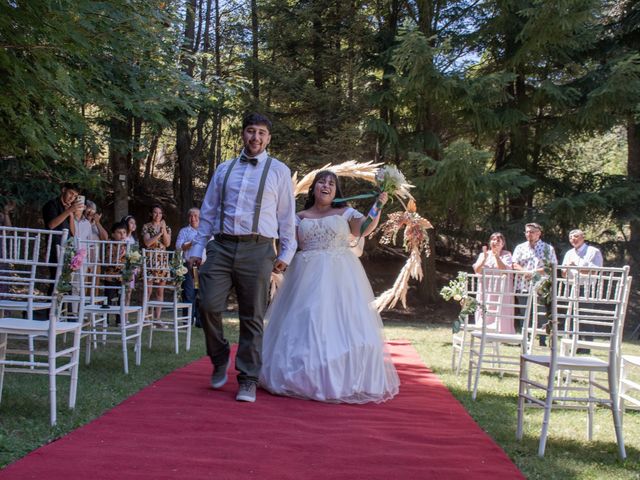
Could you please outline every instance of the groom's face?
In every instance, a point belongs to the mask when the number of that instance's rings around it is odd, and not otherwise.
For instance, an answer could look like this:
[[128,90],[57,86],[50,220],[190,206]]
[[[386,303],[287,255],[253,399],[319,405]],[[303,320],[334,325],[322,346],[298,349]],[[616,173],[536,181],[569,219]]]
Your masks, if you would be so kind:
[[270,133],[267,127],[263,125],[248,125],[243,131],[243,138],[245,154],[251,157],[255,157],[264,151],[270,143],[271,137]]

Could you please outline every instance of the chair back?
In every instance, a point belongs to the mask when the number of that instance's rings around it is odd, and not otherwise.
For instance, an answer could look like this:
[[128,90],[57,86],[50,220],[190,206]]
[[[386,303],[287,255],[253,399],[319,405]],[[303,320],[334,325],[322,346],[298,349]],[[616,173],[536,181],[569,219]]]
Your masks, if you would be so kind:
[[[145,292],[152,288],[156,288],[164,290],[164,295],[165,301],[175,302],[179,301],[179,289],[176,284],[176,269],[182,265],[182,256],[180,252],[165,250],[155,250],[143,249],[142,253],[143,259],[143,281]],[[170,299],[166,297],[168,292],[172,295]],[[145,299],[148,299],[149,295],[145,294]]]
[[[593,337],[593,342],[599,344],[599,349],[609,351],[609,365],[618,365],[625,317],[631,282],[628,265],[622,268],[602,267],[593,267],[559,266],[556,270],[557,278],[562,277],[567,284],[563,286],[562,280],[556,280],[552,295],[558,306],[555,320],[557,330],[569,339],[585,336]],[[566,302],[566,308],[561,308]]]
[[79,289],[81,306],[88,304],[92,305],[96,303],[96,298],[106,296],[113,304],[116,300],[122,309],[126,303],[125,292],[129,282],[124,282],[122,273],[127,267],[127,255],[131,253],[133,248],[130,244],[124,241],[98,240],[81,240],[78,247],[86,249],[86,257],[82,268],[79,272],[80,280],[79,284],[84,287]]
[[522,327],[522,347],[530,351],[535,328],[535,323],[533,319],[534,302],[535,296],[533,280],[529,272],[516,270],[484,269],[482,273],[486,279],[482,283],[483,289],[482,298],[485,305],[483,314],[494,318],[496,323],[503,322],[509,322]]
[[0,227],[0,309],[22,311],[26,312],[27,318],[33,318],[33,313],[37,305],[41,306],[50,303],[54,294],[55,285],[61,275],[64,256],[63,249],[67,242],[68,231],[48,230],[12,227]]

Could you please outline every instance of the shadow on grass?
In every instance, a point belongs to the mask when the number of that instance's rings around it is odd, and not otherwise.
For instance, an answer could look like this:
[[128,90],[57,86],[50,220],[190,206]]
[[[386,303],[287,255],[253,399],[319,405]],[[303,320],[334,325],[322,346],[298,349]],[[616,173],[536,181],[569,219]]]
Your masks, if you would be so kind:
[[[464,388],[457,388],[450,385],[449,389],[471,416],[507,453],[528,478],[610,478],[601,476],[601,470],[612,469],[611,478],[620,478],[616,472],[621,469],[629,473],[629,478],[638,478],[640,449],[626,444],[627,461],[621,462],[618,458],[618,448],[615,441],[588,440],[586,433],[586,410],[582,421],[583,431],[574,432],[575,438],[558,435],[555,427],[560,426],[567,421],[575,425],[575,412],[557,409],[551,411],[550,428],[544,457],[537,457],[543,410],[531,407],[525,408],[524,427],[524,438],[519,442],[515,439],[517,424],[517,395],[485,391],[479,392],[477,400],[473,401],[470,393]],[[597,429],[610,429],[613,433],[613,420],[609,409],[598,408],[594,423]]]

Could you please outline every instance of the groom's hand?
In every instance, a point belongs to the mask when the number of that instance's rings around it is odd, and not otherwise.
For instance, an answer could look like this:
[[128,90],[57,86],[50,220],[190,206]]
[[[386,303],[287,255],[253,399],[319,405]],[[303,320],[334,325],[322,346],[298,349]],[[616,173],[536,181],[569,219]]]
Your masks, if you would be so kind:
[[187,265],[190,271],[194,266],[199,267],[200,267],[202,261],[203,260],[199,257],[193,256],[194,257],[190,257],[187,261]]
[[284,272],[286,269],[288,265],[283,261],[279,259],[277,259],[274,264],[273,271],[273,273],[279,274]]

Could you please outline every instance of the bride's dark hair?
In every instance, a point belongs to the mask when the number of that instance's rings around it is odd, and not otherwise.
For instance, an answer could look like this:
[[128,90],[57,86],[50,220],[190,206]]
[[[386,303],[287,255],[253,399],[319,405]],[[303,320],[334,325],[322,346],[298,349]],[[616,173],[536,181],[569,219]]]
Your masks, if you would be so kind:
[[[325,178],[330,177],[334,180],[336,188],[336,193],[335,198],[342,198],[343,196],[340,185],[338,177],[336,174],[329,170],[324,170],[317,173],[310,187],[308,192],[307,199],[304,205],[304,211],[314,205],[315,201],[314,189],[318,181]],[[332,208],[341,208],[347,206],[347,202],[332,202]]]

